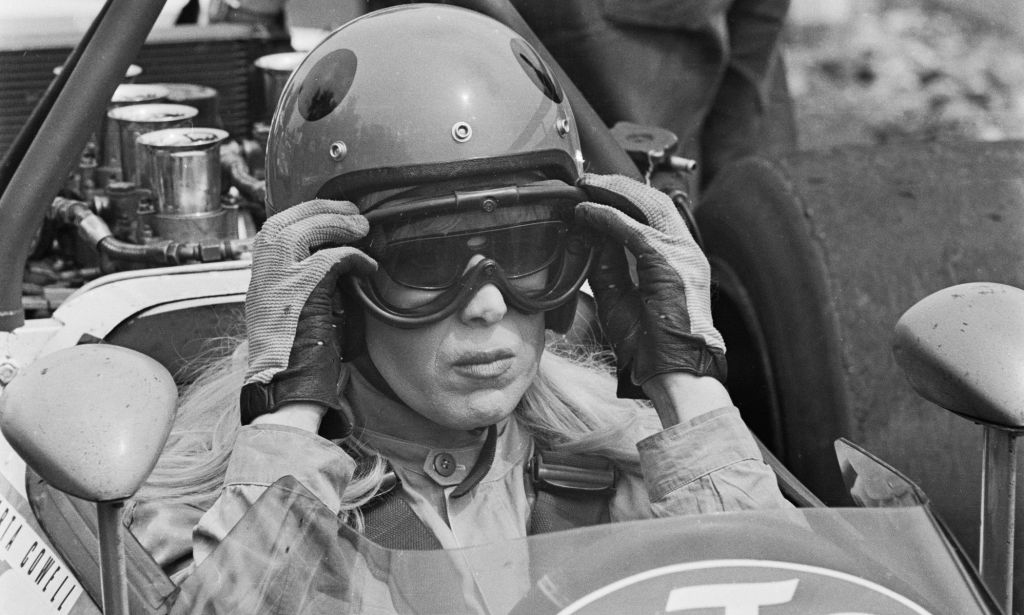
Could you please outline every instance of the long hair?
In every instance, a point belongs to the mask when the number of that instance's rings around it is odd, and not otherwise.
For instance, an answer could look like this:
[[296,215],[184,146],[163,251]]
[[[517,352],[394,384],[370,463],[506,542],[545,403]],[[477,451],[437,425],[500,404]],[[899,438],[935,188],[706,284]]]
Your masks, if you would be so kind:
[[[609,363],[602,355],[550,349],[543,353],[537,376],[512,415],[547,450],[597,454],[607,457],[626,473],[639,474],[639,462],[635,443],[661,426],[649,404],[615,398],[615,380],[608,367]],[[220,494],[229,457],[240,425],[239,396],[246,364],[247,344],[240,341],[233,351],[216,360],[190,385],[183,390],[171,434],[154,470],[134,499],[138,501],[185,503],[208,509]],[[369,463],[363,464],[342,495],[342,517],[360,527],[359,508],[374,495],[381,485],[385,472],[384,460],[371,456]]]

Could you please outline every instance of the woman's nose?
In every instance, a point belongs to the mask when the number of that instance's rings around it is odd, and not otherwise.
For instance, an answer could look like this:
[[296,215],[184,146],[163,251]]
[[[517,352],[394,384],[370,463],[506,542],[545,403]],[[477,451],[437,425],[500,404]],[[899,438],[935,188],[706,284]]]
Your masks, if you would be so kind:
[[[475,292],[468,302],[461,310],[460,317],[467,324],[481,324],[488,325],[496,323],[503,319],[508,310],[503,296],[499,289],[493,284],[486,284]],[[472,266],[484,258],[477,254],[471,260],[467,268]]]

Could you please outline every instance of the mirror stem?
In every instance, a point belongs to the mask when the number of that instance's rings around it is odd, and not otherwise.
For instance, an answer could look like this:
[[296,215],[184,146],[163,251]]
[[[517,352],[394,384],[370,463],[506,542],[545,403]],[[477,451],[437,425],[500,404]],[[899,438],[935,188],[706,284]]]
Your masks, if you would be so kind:
[[982,502],[980,530],[979,566],[982,577],[1006,613],[1012,613],[1014,536],[1015,532],[1015,505],[1017,462],[1016,440],[1017,432],[988,425],[984,427],[984,457],[981,498]]
[[98,526],[100,550],[101,586],[104,615],[129,615],[125,554],[121,531],[121,517],[124,500],[114,500],[97,502]]

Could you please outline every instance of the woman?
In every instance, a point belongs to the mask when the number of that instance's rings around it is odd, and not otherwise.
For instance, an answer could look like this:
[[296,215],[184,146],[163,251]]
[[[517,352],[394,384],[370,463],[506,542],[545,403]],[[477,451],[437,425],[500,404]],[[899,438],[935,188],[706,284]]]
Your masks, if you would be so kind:
[[[292,476],[334,513],[386,546],[450,548],[488,543],[581,524],[787,504],[720,381],[725,375],[724,343],[710,320],[709,266],[673,205],[662,193],[624,177],[585,175],[571,111],[558,84],[530,46],[509,29],[475,13],[435,4],[377,12],[342,27],[311,52],[285,88],[268,143],[268,220],[257,238],[246,312],[248,346],[234,363],[201,384],[181,405],[179,431],[130,516],[132,528],[161,564],[183,576],[214,551],[267,488],[281,477]],[[601,362],[545,352],[546,330],[565,333],[575,312],[576,293],[588,275],[604,334],[612,345],[619,384]],[[546,486],[526,466],[552,460],[604,484],[600,503],[583,509],[545,508]],[[390,533],[368,503],[394,475],[398,484],[386,497],[411,514]],[[220,435],[190,451],[195,421],[219,422]],[[239,420],[223,411],[236,394],[244,371]],[[631,280],[623,246],[636,257],[638,284]],[[169,500],[193,506],[191,514],[167,513]],[[652,405],[618,397],[648,397]]]

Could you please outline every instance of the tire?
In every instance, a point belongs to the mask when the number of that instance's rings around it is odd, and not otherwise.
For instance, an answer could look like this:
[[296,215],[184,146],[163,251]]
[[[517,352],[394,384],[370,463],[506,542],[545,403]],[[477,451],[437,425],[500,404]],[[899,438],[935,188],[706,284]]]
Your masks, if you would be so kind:
[[836,463],[824,464],[819,461],[831,455],[832,441],[846,432],[844,385],[834,304],[828,293],[824,260],[807,229],[795,196],[779,170],[763,159],[751,158],[726,168],[704,196],[695,216],[713,269],[713,316],[727,343],[730,391],[749,426],[786,465],[826,501],[842,501],[843,490]]
[[1024,167],[1024,142],[906,144],[881,147],[855,147],[790,154],[772,160],[749,158],[726,167],[704,194],[695,213],[717,284],[713,297],[714,315],[727,344],[731,391],[751,427],[803,482],[830,504],[847,503],[832,449],[834,439],[842,435],[864,446],[917,482],[969,553],[976,552],[982,431],[967,421],[918,398],[895,363],[891,350],[892,330],[901,313],[926,295],[954,284],[985,280],[1024,288],[1024,206],[1021,172]]

